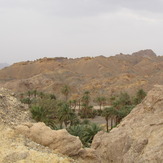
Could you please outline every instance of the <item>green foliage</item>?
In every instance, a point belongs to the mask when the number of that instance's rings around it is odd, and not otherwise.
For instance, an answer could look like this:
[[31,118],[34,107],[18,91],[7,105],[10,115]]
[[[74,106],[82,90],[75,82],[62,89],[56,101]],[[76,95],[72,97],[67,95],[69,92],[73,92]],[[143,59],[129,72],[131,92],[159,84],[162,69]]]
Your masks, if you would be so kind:
[[72,125],[76,123],[78,123],[78,119],[76,114],[75,113],[70,107],[68,104],[63,102],[64,103],[60,103],[59,105],[58,114],[58,119],[62,127],[62,123],[64,123],[67,128],[68,124]]
[[106,101],[106,98],[103,96],[99,96],[95,98],[95,102],[99,105],[101,111],[101,107],[105,105]]
[[120,109],[122,107],[126,105],[131,105],[132,103],[129,95],[127,94],[129,93],[124,92],[126,93],[121,93],[116,99],[113,103],[113,105],[116,109]]
[[136,96],[134,99],[134,104],[136,105],[142,102],[142,101],[145,97],[146,96],[146,92],[142,89],[141,89],[137,91]]
[[91,123],[90,120],[86,119],[84,119],[81,123],[81,124],[86,125],[90,124]]
[[41,98],[35,99],[35,103],[34,101],[30,108],[31,114],[32,112],[32,117],[37,121],[39,121],[44,122],[44,123],[52,128],[55,128],[58,122],[58,101],[48,98],[46,97],[48,96],[44,96],[41,100]]
[[98,132],[102,130],[97,124],[93,123],[89,125],[85,128],[85,129],[83,133],[84,133],[83,136],[82,140],[83,139],[84,140],[84,144],[87,146],[91,146],[89,145],[91,144],[94,137]]
[[97,117],[98,116],[102,116],[102,112],[104,111],[100,110],[95,110],[96,112]]
[[32,114],[33,119],[35,119],[37,121],[45,122],[46,120],[46,114],[47,114],[45,109],[43,107],[37,106],[32,106],[30,110]]
[[61,93],[65,96],[65,101],[67,101],[68,100],[68,96],[70,92],[70,87],[68,85],[64,85],[61,89]]
[[116,109],[113,107],[105,107],[102,113],[102,116],[105,117],[106,123],[106,128],[108,133],[109,129],[108,122],[110,118],[111,120],[111,130],[113,127],[113,121],[117,115],[118,113],[117,114],[117,109]]
[[96,116],[96,112],[97,111],[93,110],[93,106],[88,106],[84,104],[83,103],[82,108],[79,112],[80,113],[78,113],[81,118],[94,118]]
[[31,104],[32,102],[33,101],[29,98],[25,98],[21,99],[21,102],[25,104]]
[[50,99],[56,100],[56,96],[54,94],[50,94]]
[[89,91],[85,91],[83,96],[82,97],[82,101],[83,105],[84,105],[88,106],[90,102],[90,92]]
[[136,105],[128,105],[123,107],[119,110],[117,110],[116,123],[120,123],[121,120],[128,115],[135,106]]
[[84,146],[89,147],[92,142],[93,138],[97,133],[98,132],[102,130],[97,124],[91,123],[82,124],[84,123],[74,126],[69,126],[71,127],[67,128],[68,132],[72,135],[77,136],[79,137]]
[[89,105],[90,101],[90,95],[89,91],[85,91],[83,95],[81,100],[82,102],[82,109],[78,111],[80,112],[78,113],[81,118],[94,118],[96,115],[96,111],[93,110],[93,106]]

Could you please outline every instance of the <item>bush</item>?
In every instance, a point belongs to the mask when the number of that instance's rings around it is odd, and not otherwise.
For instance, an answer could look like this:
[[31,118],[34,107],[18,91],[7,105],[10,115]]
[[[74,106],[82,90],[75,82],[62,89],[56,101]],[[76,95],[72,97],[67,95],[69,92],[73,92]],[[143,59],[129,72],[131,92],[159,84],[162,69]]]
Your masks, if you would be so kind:
[[74,126],[70,126],[67,130],[71,135],[78,136],[85,147],[89,147],[92,142],[92,141],[94,137],[97,133],[98,132],[102,130],[97,124],[93,123],[85,123],[87,124],[82,124]]
[[32,102],[33,101],[29,98],[25,98],[21,99],[21,102],[25,104],[31,104]]

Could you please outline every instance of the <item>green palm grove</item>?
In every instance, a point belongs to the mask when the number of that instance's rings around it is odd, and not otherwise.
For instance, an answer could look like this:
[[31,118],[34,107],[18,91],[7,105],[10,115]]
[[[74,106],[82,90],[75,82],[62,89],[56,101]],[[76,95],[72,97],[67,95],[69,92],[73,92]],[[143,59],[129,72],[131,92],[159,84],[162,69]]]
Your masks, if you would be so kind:
[[[94,135],[103,129],[97,124],[93,123],[86,118],[93,118],[96,116],[101,116],[105,118],[106,124],[106,131],[108,132],[122,120],[134,107],[134,106],[138,104],[145,98],[146,94],[143,89],[138,90],[135,96],[131,98],[126,92],[118,95],[113,96],[109,98],[102,96],[97,97],[93,100],[91,99],[91,95],[89,91],[85,91],[82,96],[78,99],[68,101],[69,96],[71,91],[69,85],[64,85],[61,90],[61,92],[64,96],[64,99],[57,99],[57,95],[56,97],[55,94],[49,94],[44,92],[40,92],[36,90],[29,90],[28,92],[20,94],[20,100],[24,103],[29,105],[32,116],[36,121],[44,122],[45,124],[49,126],[53,129],[58,129],[65,128],[71,134],[75,136],[79,136],[80,140],[82,141],[83,145],[89,147],[93,139]],[[92,100],[93,101],[99,105],[99,110],[95,110],[91,104]],[[79,101],[81,104],[81,109],[77,110],[75,109]],[[111,104],[111,106],[104,107],[107,103],[107,102]],[[110,101],[112,102],[108,102],[108,98]],[[100,111],[100,114],[97,112]]]

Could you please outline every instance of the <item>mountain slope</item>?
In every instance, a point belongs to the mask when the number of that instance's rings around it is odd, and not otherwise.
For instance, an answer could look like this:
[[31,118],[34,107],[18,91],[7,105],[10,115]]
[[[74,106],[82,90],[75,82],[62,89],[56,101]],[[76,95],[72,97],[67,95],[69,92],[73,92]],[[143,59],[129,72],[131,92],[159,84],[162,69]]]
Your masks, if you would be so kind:
[[102,56],[94,57],[87,57],[72,59],[62,58],[47,58],[39,59],[35,61],[22,62],[14,64],[4,69],[0,70],[0,86],[2,86],[13,90],[14,91],[24,91],[32,89],[35,89],[43,91],[52,92],[56,94],[60,94],[60,89],[64,84],[68,84],[71,88],[73,94],[77,92],[81,93],[85,90],[91,91],[94,96],[100,93],[106,94],[108,95],[115,92],[127,91],[130,93],[134,93],[137,89],[142,88],[147,91],[152,88],[154,84],[163,84],[163,79],[161,78],[163,70],[163,57],[157,55],[151,50],[144,50],[128,55],[120,54],[115,56],[107,57]]

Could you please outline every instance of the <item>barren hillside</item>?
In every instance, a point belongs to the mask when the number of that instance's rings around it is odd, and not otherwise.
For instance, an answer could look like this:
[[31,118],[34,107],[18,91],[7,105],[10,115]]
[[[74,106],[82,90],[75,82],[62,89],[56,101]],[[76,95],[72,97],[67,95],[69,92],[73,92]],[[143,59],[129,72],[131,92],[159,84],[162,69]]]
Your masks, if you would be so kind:
[[16,63],[4,69],[0,70],[0,86],[8,88],[14,91],[26,91],[31,89],[35,89],[43,91],[52,92],[56,94],[60,94],[60,89],[64,84],[68,84],[71,88],[73,94],[77,92],[81,94],[84,90],[88,90],[94,95],[99,94],[99,93],[108,95],[115,92],[127,91],[130,93],[134,93],[136,89],[142,88],[147,91],[151,89],[155,84],[163,84],[163,77],[162,79],[163,71],[163,56],[158,56],[151,50],[142,50],[131,55],[119,54],[115,56],[107,57],[102,56],[94,57],[87,57],[72,59],[62,58],[45,58],[31,61]]

